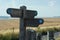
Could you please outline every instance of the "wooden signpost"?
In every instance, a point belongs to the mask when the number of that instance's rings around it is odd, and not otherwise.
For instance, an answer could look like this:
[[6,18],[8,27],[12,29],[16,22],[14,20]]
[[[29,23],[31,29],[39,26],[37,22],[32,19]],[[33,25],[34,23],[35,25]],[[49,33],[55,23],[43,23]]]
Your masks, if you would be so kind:
[[21,6],[20,9],[13,8],[9,8],[7,9],[7,13],[12,17],[19,17],[20,19],[20,29],[19,27],[20,31],[19,35],[20,34],[19,36],[19,40],[27,40],[25,39],[26,37],[26,27],[28,26],[35,27],[39,27],[37,26],[44,23],[44,20],[40,18],[35,18],[33,17],[37,16],[37,11],[33,10],[28,10],[27,11],[26,6]]

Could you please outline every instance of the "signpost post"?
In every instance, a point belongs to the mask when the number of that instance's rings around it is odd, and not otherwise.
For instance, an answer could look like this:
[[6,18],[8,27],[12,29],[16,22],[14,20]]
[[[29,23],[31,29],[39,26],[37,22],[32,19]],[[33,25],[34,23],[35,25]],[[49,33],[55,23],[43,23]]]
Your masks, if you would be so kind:
[[24,6],[20,7],[22,11],[22,18],[20,18],[20,29],[19,27],[20,31],[20,36],[19,40],[27,40],[25,39],[26,35],[26,27],[24,23],[24,16],[26,8],[27,7]]

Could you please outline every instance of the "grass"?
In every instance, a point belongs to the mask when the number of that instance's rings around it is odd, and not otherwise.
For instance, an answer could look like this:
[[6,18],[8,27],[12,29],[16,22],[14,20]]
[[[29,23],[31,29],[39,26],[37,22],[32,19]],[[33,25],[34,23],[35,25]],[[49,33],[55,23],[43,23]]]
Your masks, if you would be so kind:
[[15,34],[13,35],[9,33],[4,34],[6,35],[2,34],[0,34],[0,40],[14,40],[12,39],[17,40],[18,38],[18,34],[13,33]]
[[[18,29],[14,29],[14,32],[13,29],[7,29],[9,30],[4,30],[0,31],[0,40],[18,40],[19,38],[19,30]],[[42,32],[42,31],[39,26],[37,29],[37,32]],[[57,38],[56,39],[56,40],[60,40],[60,37],[59,37]]]
[[[15,29],[14,32],[11,30],[5,30],[4,32],[0,32],[0,40],[18,40],[19,38],[19,34],[18,29]],[[15,31],[16,30],[18,31]]]
[[[19,35],[19,19],[0,20],[0,40],[11,40],[12,39],[13,40],[14,39],[14,40],[17,40],[18,39],[18,35]],[[44,18],[44,20],[45,21],[44,24],[38,26],[40,26],[35,28],[35,27],[32,27],[31,29],[36,30],[37,32],[48,31],[48,30],[53,30],[53,31],[57,29],[60,30],[60,18]],[[56,40],[60,40],[60,38],[56,38]],[[14,27],[14,32],[13,32],[13,27]],[[27,29],[28,29],[28,26]],[[12,39],[12,38],[14,38]]]
[[14,27],[16,29],[20,28],[19,27],[19,19],[9,19],[5,20],[0,20],[0,30],[5,30],[10,29]]
[[[5,30],[0,32],[0,40],[18,40],[19,38],[19,30],[18,29],[14,29],[14,33],[13,30],[9,29],[10,30]],[[41,32],[42,32],[40,28],[39,27],[37,28],[38,30],[36,31]],[[60,37],[59,37],[57,38],[56,39],[56,40],[60,40]]]

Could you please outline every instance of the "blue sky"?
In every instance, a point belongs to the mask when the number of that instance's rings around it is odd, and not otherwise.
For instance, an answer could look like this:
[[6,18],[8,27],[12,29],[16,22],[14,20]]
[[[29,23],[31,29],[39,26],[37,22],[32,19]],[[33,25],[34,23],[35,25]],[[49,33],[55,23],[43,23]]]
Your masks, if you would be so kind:
[[0,16],[10,16],[6,13],[6,9],[9,8],[21,8],[19,7],[23,5],[27,6],[27,9],[33,10],[37,10],[38,12],[37,18],[38,17],[47,17],[60,16],[60,0],[0,0]]

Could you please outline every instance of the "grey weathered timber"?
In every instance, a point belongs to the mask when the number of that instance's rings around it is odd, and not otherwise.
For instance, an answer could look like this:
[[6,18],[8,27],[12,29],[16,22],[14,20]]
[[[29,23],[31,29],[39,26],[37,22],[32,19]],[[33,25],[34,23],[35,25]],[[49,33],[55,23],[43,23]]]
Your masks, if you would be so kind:
[[31,29],[27,29],[26,34],[26,40],[36,40],[36,31],[35,31]]
[[22,11],[22,18],[20,18],[20,38],[19,36],[20,39],[18,40],[27,40],[25,39],[26,35],[26,28],[24,20],[24,16],[26,8],[27,7],[23,6],[21,7],[20,7]]
[[37,38],[36,40],[42,40],[42,34],[40,33],[38,33]]
[[24,21],[21,17],[20,22],[20,29],[19,27],[20,31],[19,35],[20,34],[19,40],[25,40],[26,34],[25,36],[26,32],[26,28],[24,24]]
[[48,40],[55,40],[54,37],[54,31],[49,31],[47,32],[48,38]]

